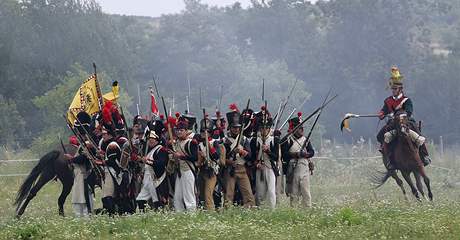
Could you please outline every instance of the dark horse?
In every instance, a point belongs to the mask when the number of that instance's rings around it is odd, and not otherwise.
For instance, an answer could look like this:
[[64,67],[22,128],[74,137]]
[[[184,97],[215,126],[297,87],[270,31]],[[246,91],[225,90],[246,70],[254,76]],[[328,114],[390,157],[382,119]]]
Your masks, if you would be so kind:
[[[16,211],[16,217],[19,218],[24,212],[28,204],[36,195],[39,190],[48,182],[56,178],[60,180],[63,186],[62,191],[58,199],[59,215],[64,215],[64,204],[66,199],[72,188],[74,179],[72,167],[64,157],[64,149],[59,150],[54,150],[44,155],[30,173],[21,185],[16,197],[14,204],[17,206]],[[76,153],[78,147],[68,144],[64,146],[66,152],[72,155]]]
[[[420,157],[418,148],[408,135],[407,133],[407,129],[416,127],[415,124],[409,123],[406,111],[399,111],[396,113],[392,124],[395,131],[394,139],[390,142],[388,157],[390,157],[396,169],[400,171],[403,177],[409,185],[414,196],[420,201],[419,191],[424,198],[425,196],[421,180],[420,178],[422,177],[427,188],[428,192],[428,196],[430,200],[433,200],[433,196],[430,185],[430,180],[425,172],[424,165]],[[383,185],[389,177],[393,177],[407,199],[406,192],[403,186],[403,182],[398,176],[396,171],[386,171],[381,177],[376,176],[373,180],[377,185],[377,188]],[[416,180],[417,189],[414,185],[410,175],[412,172]]]

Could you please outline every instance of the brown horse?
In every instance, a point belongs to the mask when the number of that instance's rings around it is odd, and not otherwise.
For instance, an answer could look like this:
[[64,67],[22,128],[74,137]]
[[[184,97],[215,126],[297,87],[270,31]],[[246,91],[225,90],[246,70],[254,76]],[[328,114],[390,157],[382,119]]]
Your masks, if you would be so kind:
[[[425,194],[422,186],[421,177],[423,179],[428,191],[428,198],[433,201],[433,196],[430,185],[430,180],[425,172],[424,165],[420,157],[418,148],[408,135],[407,133],[407,129],[416,127],[408,121],[406,111],[398,111],[395,115],[392,128],[396,131],[394,137],[389,147],[389,155],[396,169],[400,171],[403,177],[409,185],[414,196],[420,201],[419,191],[424,198]],[[398,176],[396,171],[388,171],[378,178],[378,176],[374,177],[373,182],[377,184],[377,188],[383,185],[390,176],[394,178],[407,200],[405,189],[404,189],[402,180]],[[414,185],[410,175],[413,172],[416,182],[417,189]]]
[[[64,149],[59,150],[54,150],[44,155],[23,182],[17,194],[14,204],[17,206],[16,211],[16,217],[19,218],[24,212],[28,204],[36,195],[43,186],[50,181],[56,178],[60,180],[63,186],[62,191],[58,199],[59,215],[64,215],[64,204],[66,199],[72,188],[74,179],[72,167],[64,157]],[[64,146],[66,152],[72,155],[76,153],[78,147],[68,144]]]

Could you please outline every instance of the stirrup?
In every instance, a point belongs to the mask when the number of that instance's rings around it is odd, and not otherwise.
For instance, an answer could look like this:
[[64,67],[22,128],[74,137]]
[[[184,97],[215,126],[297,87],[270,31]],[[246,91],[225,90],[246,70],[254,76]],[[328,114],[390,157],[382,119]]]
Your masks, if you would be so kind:
[[422,161],[424,165],[425,166],[429,165],[432,161],[430,157],[427,155],[423,157],[422,156]]

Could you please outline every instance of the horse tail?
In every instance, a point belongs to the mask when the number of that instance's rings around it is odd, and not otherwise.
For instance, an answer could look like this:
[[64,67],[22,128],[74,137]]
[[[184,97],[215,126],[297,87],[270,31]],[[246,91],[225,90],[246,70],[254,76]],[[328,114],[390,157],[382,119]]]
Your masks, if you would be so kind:
[[375,189],[376,189],[382,186],[394,173],[395,172],[389,171],[387,170],[386,172],[380,171],[376,171],[376,173],[372,175],[371,175],[370,179],[373,184],[375,185]]
[[28,195],[32,187],[37,179],[43,171],[48,164],[59,156],[60,152],[56,150],[55,150],[48,153],[41,158],[38,163],[32,170],[31,172],[24,181],[20,187],[15,200],[14,205],[17,205],[23,201]]

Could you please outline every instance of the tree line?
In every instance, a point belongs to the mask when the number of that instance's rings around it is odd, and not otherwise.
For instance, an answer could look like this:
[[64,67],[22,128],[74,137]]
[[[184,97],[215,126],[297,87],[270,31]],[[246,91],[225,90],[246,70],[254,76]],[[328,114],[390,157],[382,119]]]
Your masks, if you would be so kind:
[[[242,107],[249,96],[256,110],[262,105],[261,88],[264,78],[270,110],[274,111],[296,81],[296,89],[288,107],[292,109],[308,98],[301,111],[308,112],[319,105],[330,87],[339,94],[338,101],[328,107],[321,118],[322,134],[327,137],[349,139],[349,135],[341,136],[338,130],[340,119],[346,112],[367,113],[377,112],[390,92],[385,90],[391,66],[397,64],[405,78],[405,91],[414,101],[416,120],[423,120],[423,132],[429,137],[444,136],[445,142],[454,143],[460,141],[460,127],[455,124],[460,115],[460,104],[458,75],[460,40],[459,36],[460,2],[453,0],[345,0],[319,1],[315,4],[300,0],[253,1],[250,7],[244,10],[239,3],[223,8],[210,7],[197,0],[185,0],[186,9],[178,14],[164,15],[158,18],[111,15],[103,13],[94,0],[1,0],[0,5],[0,31],[7,34],[0,34],[0,144],[39,148],[56,142],[58,134],[65,134],[64,121],[59,118],[66,109],[79,85],[91,72],[91,62],[96,62],[102,73],[103,87],[109,90],[111,80],[118,80],[125,95],[123,103],[135,115],[138,89],[141,93],[141,112],[148,113],[148,86],[153,85],[152,76],[158,76],[159,91],[171,106],[173,95],[177,112],[186,109],[185,96],[189,93],[188,82],[191,86],[189,99],[192,112],[199,116],[199,102],[210,111],[220,107],[224,113],[229,103],[236,102]],[[376,133],[377,121],[360,120],[353,122],[353,136],[373,137]],[[222,88],[222,103],[218,107]]]

